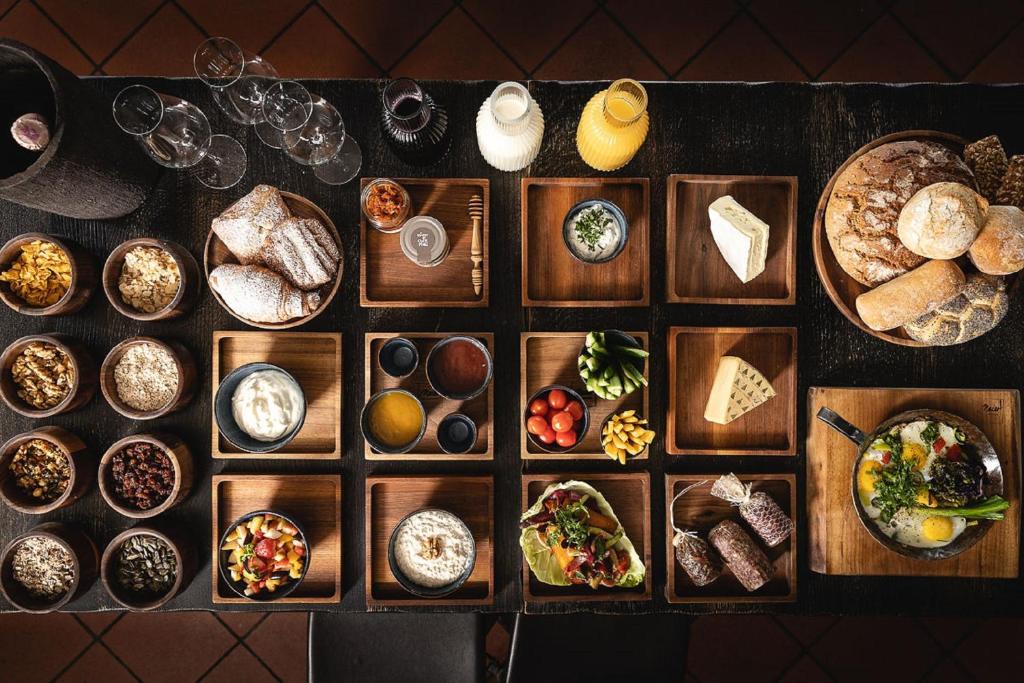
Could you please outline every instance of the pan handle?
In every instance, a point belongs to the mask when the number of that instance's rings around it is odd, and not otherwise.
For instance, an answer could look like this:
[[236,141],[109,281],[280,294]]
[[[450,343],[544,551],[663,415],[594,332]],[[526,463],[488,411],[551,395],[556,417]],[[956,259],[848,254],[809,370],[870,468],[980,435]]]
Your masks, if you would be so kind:
[[867,439],[867,435],[859,429],[847,421],[834,411],[826,407],[821,407],[816,416],[817,418],[831,427],[859,447],[861,447]]

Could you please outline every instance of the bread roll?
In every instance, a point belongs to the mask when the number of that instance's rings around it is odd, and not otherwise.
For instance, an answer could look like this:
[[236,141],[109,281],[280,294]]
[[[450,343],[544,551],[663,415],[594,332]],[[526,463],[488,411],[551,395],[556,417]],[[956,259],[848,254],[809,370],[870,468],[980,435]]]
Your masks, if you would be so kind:
[[981,272],[993,275],[1008,275],[1024,270],[1024,211],[1015,206],[991,206],[980,233],[968,252],[970,259]]
[[944,182],[933,184],[923,188],[913,195],[900,212],[898,223],[898,236],[902,243],[915,254],[933,259],[954,259],[966,253],[981,230],[988,207],[988,201],[969,187],[957,183]]
[[1006,283],[1004,277],[973,273],[967,277],[967,285],[963,292],[940,306],[934,311],[904,325],[904,330],[912,339],[936,346],[947,346],[967,342],[983,335],[1000,323],[1009,310],[1009,298],[1006,291]]
[[825,227],[833,253],[842,269],[859,282],[872,287],[892,279],[922,264],[926,259],[908,250],[897,238],[897,223],[900,212],[907,200],[920,189],[934,183],[947,181],[962,183],[972,188],[976,186],[972,173],[962,159],[946,146],[929,142],[906,141],[883,144],[858,157],[837,177],[826,208]]
[[857,311],[864,323],[873,330],[880,331],[894,329],[931,312],[963,291],[966,285],[966,278],[961,269],[952,261],[935,260],[927,262],[916,269],[859,296],[856,301]]

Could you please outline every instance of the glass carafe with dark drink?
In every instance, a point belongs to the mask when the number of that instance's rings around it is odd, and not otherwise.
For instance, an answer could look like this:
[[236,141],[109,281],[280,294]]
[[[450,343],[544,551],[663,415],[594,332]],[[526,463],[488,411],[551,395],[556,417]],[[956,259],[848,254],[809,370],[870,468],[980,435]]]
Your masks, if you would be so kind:
[[383,92],[382,126],[384,135],[398,156],[406,162],[418,165],[427,165],[439,160],[449,149],[450,139],[447,113],[416,81],[408,78],[400,78],[388,83]]

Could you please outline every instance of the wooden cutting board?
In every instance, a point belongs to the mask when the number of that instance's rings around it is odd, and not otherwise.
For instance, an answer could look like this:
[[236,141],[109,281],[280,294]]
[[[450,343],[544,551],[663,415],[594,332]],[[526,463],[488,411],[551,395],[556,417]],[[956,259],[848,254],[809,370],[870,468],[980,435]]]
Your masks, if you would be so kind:
[[[1020,488],[1020,393],[1016,390],[991,389],[837,388],[811,387],[808,397],[807,478],[807,507],[810,567],[815,572],[836,575],[886,575],[1015,578],[1019,576]],[[858,448],[815,417],[820,407],[829,407],[861,430],[870,433],[879,424],[895,414],[912,409],[939,409],[958,415],[971,422],[986,434],[999,456],[1004,476],[1004,497],[1012,503],[1005,519],[996,523],[976,545],[948,560],[931,561],[908,558],[885,549],[863,528],[852,501],[850,476]]]

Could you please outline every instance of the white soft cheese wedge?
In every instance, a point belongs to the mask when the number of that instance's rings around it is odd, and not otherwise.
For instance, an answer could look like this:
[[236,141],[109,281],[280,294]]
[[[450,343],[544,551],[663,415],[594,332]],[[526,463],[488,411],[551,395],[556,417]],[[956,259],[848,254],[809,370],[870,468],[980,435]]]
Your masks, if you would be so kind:
[[741,358],[734,356],[723,356],[720,360],[711,392],[707,404],[704,416],[707,421],[722,424],[727,424],[764,403],[777,394],[766,378],[756,369]]
[[748,282],[764,271],[769,235],[769,225],[757,217],[738,203],[733,197],[726,195],[714,201],[708,208],[712,235],[724,259],[743,283]]

